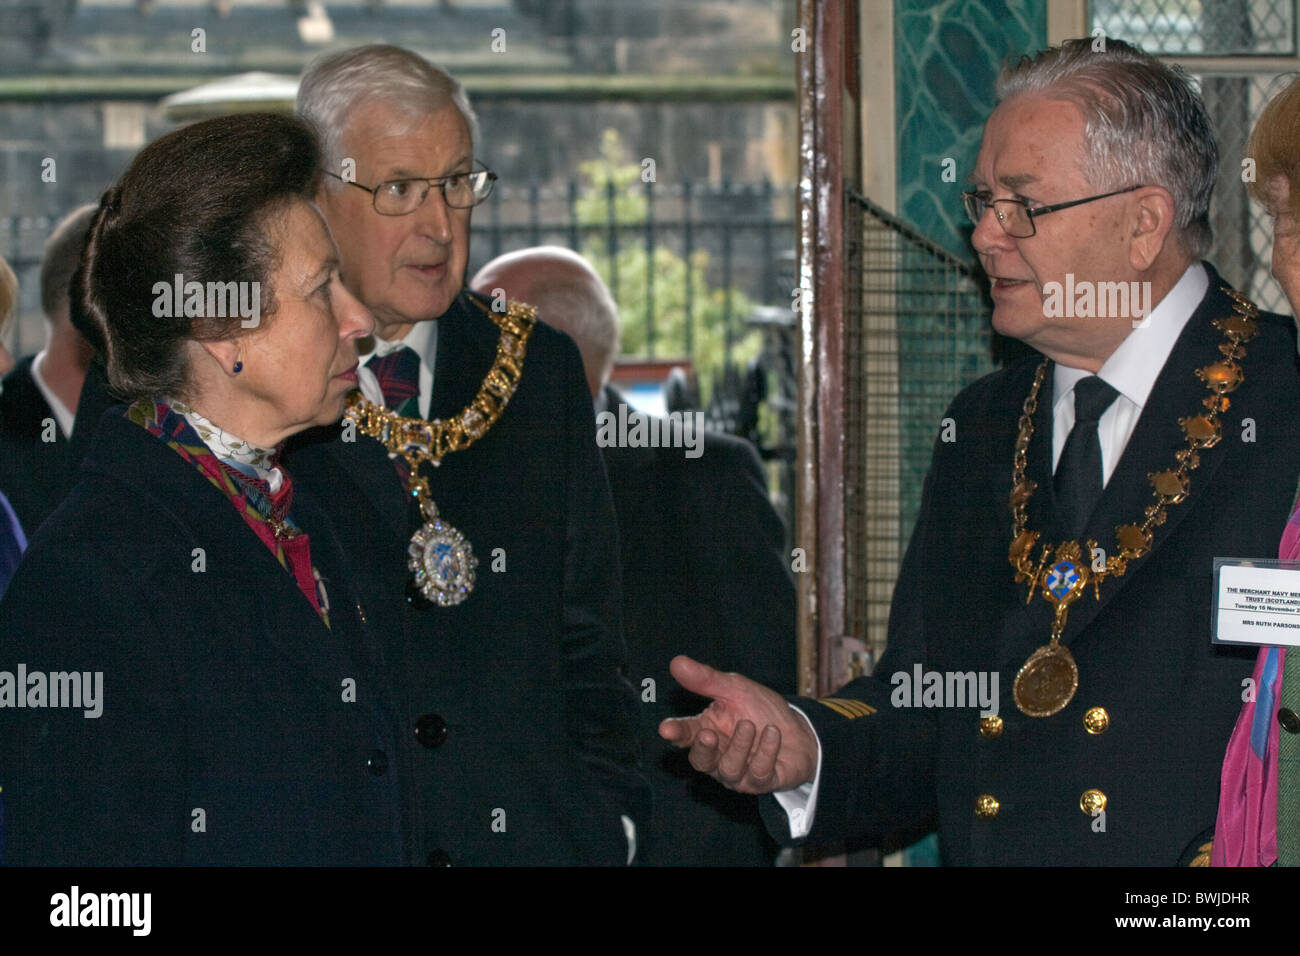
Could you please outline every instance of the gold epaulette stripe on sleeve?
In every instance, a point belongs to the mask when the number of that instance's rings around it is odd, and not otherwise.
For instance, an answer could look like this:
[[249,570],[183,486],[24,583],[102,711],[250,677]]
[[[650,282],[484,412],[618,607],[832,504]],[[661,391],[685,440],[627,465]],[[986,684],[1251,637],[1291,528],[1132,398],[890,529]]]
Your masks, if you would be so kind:
[[870,715],[876,713],[876,709],[858,700],[841,698],[822,698],[817,701],[845,717],[852,719]]

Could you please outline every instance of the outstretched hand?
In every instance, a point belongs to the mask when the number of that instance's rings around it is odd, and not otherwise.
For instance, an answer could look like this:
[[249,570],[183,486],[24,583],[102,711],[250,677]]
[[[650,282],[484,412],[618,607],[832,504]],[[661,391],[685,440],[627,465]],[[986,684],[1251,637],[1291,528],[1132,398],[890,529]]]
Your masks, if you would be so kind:
[[791,789],[814,779],[818,750],[816,738],[807,722],[776,692],[738,674],[721,672],[683,655],[672,659],[669,670],[682,687],[693,693],[712,698],[712,704],[695,717],[666,719],[659,725],[660,736],[677,746],[690,748],[689,761],[694,768],[710,775],[730,789],[741,793],[760,794]]

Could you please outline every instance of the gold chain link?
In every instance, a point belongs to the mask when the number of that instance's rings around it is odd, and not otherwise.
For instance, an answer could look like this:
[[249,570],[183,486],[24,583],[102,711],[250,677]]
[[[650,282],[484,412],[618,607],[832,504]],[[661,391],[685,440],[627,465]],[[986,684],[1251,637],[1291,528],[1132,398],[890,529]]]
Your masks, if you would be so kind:
[[391,410],[370,402],[356,389],[346,399],[345,419],[352,421],[361,433],[377,440],[392,453],[404,459],[409,467],[407,489],[423,503],[429,494],[428,480],[419,474],[420,466],[427,462],[437,466],[446,455],[466,449],[490,430],[502,414],[521,380],[527,342],[536,323],[536,311],[532,306],[511,301],[504,313],[494,311],[475,299],[470,299],[488,314],[501,330],[494,362],[485,377],[477,394],[461,412],[447,420],[404,417]]
[[[1245,375],[1237,361],[1245,357],[1243,345],[1257,334],[1257,307],[1242,295],[1227,288],[1222,290],[1232,299],[1235,314],[1213,321],[1227,340],[1218,347],[1224,358],[1195,371],[1212,394],[1201,400],[1206,412],[1178,419],[1188,444],[1176,453],[1177,468],[1147,475],[1156,501],[1145,508],[1142,522],[1115,526],[1119,553],[1107,556],[1105,568],[1090,575],[1097,596],[1103,577],[1124,575],[1128,562],[1139,559],[1149,551],[1155,528],[1167,521],[1166,507],[1183,502],[1190,490],[1190,474],[1199,466],[1199,451],[1213,447],[1221,439],[1221,424],[1217,416],[1228,409],[1230,402],[1226,395],[1240,385]],[[1036,566],[1030,555],[1040,533],[1027,529],[1027,506],[1037,488],[1037,483],[1026,478],[1028,448],[1034,432],[1033,418],[1050,361],[1045,358],[1036,371],[1031,389],[1023,404],[1013,460],[1013,486],[1009,501],[1013,517],[1013,538],[1008,557],[1017,571],[1016,582],[1029,581],[1031,590],[1052,549],[1045,545],[1041,561]],[[1090,539],[1087,543],[1089,555],[1098,543]]]

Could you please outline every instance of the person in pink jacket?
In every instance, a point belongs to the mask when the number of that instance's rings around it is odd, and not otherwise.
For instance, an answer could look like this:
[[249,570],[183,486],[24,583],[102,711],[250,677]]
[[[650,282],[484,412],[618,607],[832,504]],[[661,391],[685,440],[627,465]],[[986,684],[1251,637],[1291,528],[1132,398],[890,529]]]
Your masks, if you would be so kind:
[[[1261,647],[1253,675],[1254,694],[1248,694],[1229,741],[1221,781],[1221,793],[1211,860],[1211,866],[1300,865],[1300,713],[1300,648],[1289,656],[1285,647]],[[1296,78],[1266,106],[1251,135],[1246,156],[1254,162],[1255,178],[1247,185],[1253,197],[1264,205],[1274,220],[1272,270],[1295,314],[1300,315],[1300,148],[1300,80]],[[1300,511],[1294,506],[1281,538],[1278,555],[1281,560],[1300,561]]]

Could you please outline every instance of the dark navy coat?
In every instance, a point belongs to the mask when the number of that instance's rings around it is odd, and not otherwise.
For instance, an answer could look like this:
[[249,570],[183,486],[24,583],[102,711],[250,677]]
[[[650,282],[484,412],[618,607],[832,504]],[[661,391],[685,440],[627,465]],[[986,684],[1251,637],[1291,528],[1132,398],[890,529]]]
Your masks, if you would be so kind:
[[102,672],[102,715],[86,718],[84,709],[0,707],[0,786],[4,803],[5,862],[18,865],[245,864],[274,865],[400,864],[404,859],[398,731],[382,679],[381,649],[363,618],[347,566],[325,514],[299,489],[291,515],[310,536],[313,562],[325,580],[332,626],[328,629],[296,584],[216,487],[165,444],[123,417],[119,406],[101,419],[81,470],[81,481],[35,536],[0,606],[0,672]]

